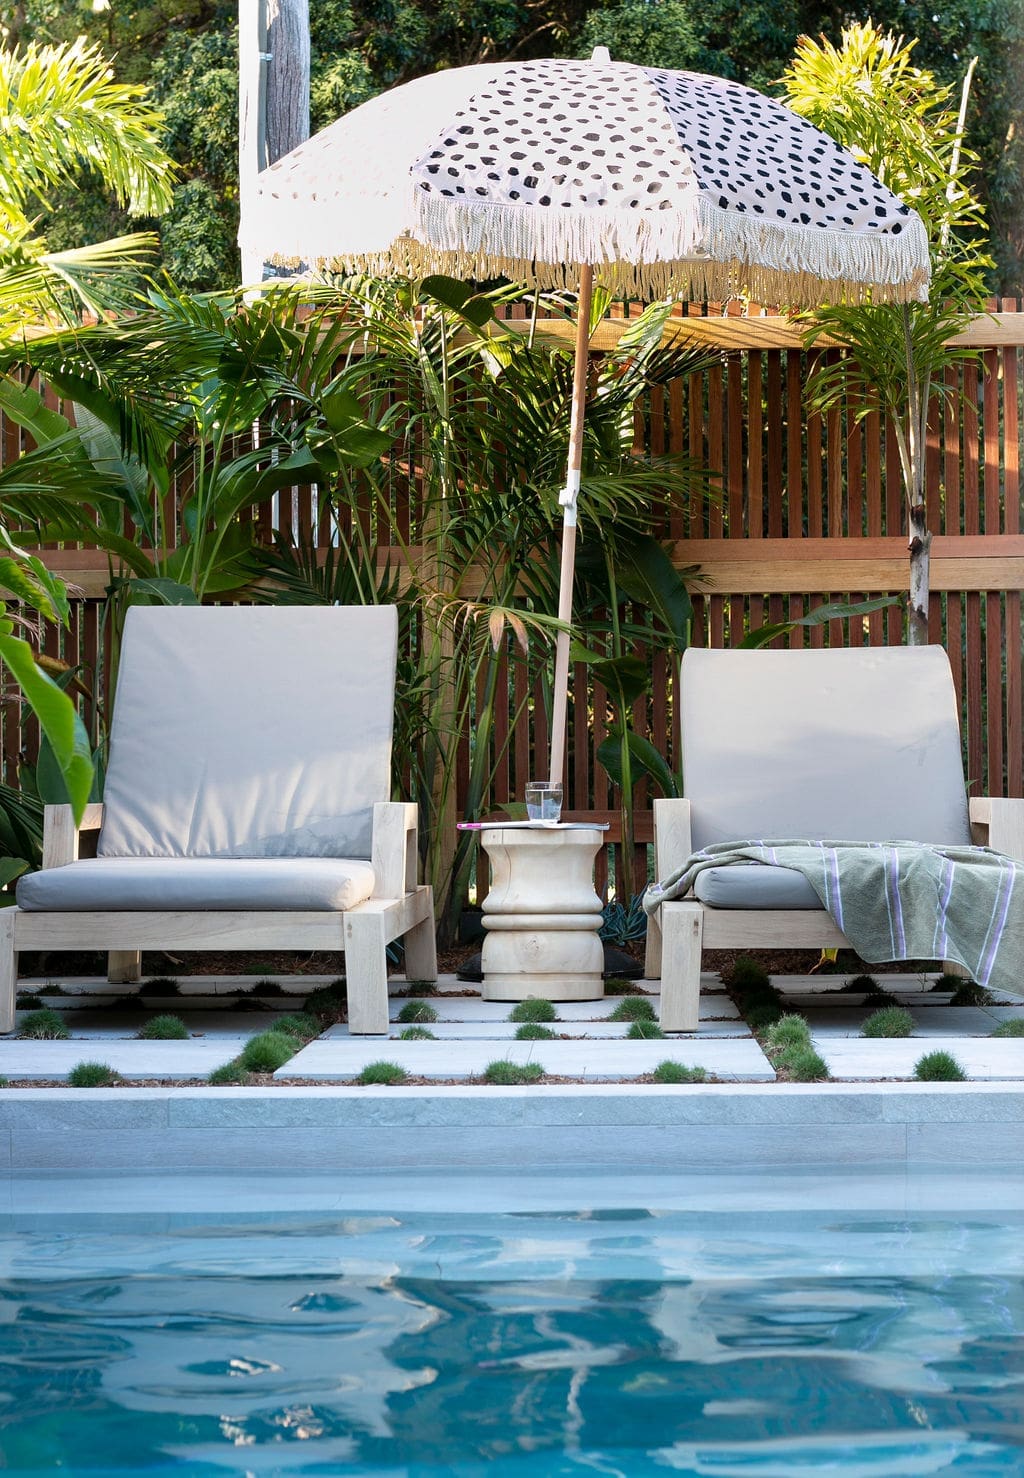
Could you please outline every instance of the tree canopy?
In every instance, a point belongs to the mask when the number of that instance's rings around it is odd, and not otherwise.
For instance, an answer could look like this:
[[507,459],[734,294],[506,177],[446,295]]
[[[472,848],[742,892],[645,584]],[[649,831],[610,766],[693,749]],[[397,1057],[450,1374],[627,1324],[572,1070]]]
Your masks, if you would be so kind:
[[[852,12],[830,0],[448,0],[310,0],[313,128],[318,129],[382,89],[440,67],[544,55],[588,55],[594,44],[606,44],[617,59],[717,73],[781,95],[781,80],[802,35],[838,44]],[[237,5],[205,0],[25,0],[6,17],[5,43],[70,41],[82,34],[114,56],[119,81],[149,84],[165,118],[165,144],[182,169],[171,208],[158,223],[166,263],[183,286],[202,290],[235,283],[239,272],[234,244],[237,221]],[[956,90],[973,55],[979,57],[968,120],[968,141],[979,157],[977,192],[986,208],[996,263],[990,282],[994,291],[1024,296],[1024,9],[1016,0],[941,0],[933,6],[914,0],[876,0],[869,10],[876,27],[916,41],[915,62]],[[52,246],[73,245],[126,230],[126,217],[92,180],[65,192],[46,227]]]

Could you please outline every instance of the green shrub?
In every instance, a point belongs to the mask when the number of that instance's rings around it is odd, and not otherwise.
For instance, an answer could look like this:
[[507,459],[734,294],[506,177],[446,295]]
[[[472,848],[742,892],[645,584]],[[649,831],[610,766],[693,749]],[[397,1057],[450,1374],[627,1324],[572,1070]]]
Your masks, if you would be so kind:
[[167,977],[154,977],[146,980],[139,985],[136,993],[144,997],[149,996],[176,996],[181,994],[178,979]]
[[287,1033],[272,1030],[268,1030],[253,1036],[244,1046],[239,1056],[239,1060],[243,1068],[253,1073],[272,1073],[278,1070],[296,1054],[298,1047],[297,1039]]
[[488,1064],[483,1073],[483,1080],[489,1084],[501,1086],[514,1086],[534,1083],[544,1076],[544,1068],[538,1063],[516,1064],[507,1059],[500,1059]]
[[411,1024],[436,1023],[439,1018],[437,1010],[428,1003],[420,1000],[409,1000],[400,1010],[397,1017],[398,1023]]
[[723,973],[723,981],[729,988],[741,991],[762,988],[771,988],[770,977],[766,969],[749,955],[739,955],[728,970]]
[[121,1075],[113,1070],[109,1065],[96,1062],[81,1062],[72,1068],[68,1075],[68,1084],[73,1087],[82,1088],[109,1086],[121,1080]]
[[662,1039],[666,1036],[656,1021],[645,1019],[640,1019],[632,1022],[626,1035],[630,1039]]
[[5,1088],[10,1086],[10,1080],[5,1076],[0,1075],[0,1088]]
[[771,1049],[781,1049],[791,1046],[801,1046],[809,1044],[810,1039],[807,1021],[802,1015],[791,1013],[780,1017],[769,1025],[765,1034],[766,1045]]
[[899,1007],[900,1003],[897,997],[889,992],[882,990],[875,990],[865,994],[863,1004],[872,1008]]
[[213,1086],[236,1085],[247,1085],[251,1080],[251,1076],[244,1068],[240,1058],[236,1057],[212,1071],[208,1076],[207,1082]]
[[19,1036],[23,1038],[61,1040],[69,1038],[70,1032],[59,1013],[50,1008],[43,1008],[29,1012],[24,1018],[20,1027]]
[[981,1007],[991,1004],[993,997],[986,988],[975,982],[961,980],[954,991],[948,1004],[952,1006],[963,1007]]
[[549,1028],[537,1022],[525,1022],[516,1029],[514,1040],[553,1040],[557,1038],[557,1034]]
[[990,1033],[990,1037],[1001,1038],[1009,1038],[1024,1037],[1024,1018],[1014,1018],[1002,1022],[995,1030]]
[[530,998],[516,1004],[511,1011],[508,1019],[512,1022],[524,1022],[541,1023],[555,1021],[557,1017],[556,1009],[550,1001],[540,998]]
[[653,1022],[656,1018],[655,1010],[650,1000],[645,997],[635,996],[623,998],[606,1019],[610,1022],[635,1022],[644,1021]]
[[965,982],[962,976],[945,972],[938,976],[929,991],[941,993],[946,992],[954,994]]
[[794,1044],[784,1048],[772,1058],[773,1064],[777,1071],[781,1070],[788,1079],[799,1082],[806,1082],[827,1080],[830,1076],[826,1063],[809,1042],[805,1045]]
[[333,1023],[342,1020],[347,1004],[347,994],[344,979],[338,978],[327,986],[318,987],[309,993],[303,1007],[305,1013],[315,1016],[321,1022]]
[[438,983],[433,981],[407,980],[407,994],[414,997],[422,997],[437,996],[439,992]]
[[311,1013],[281,1015],[276,1021],[272,1029],[277,1032],[292,1036],[305,1043],[320,1035],[320,1024]]
[[914,1078],[921,1081],[966,1081],[967,1074],[952,1054],[944,1051],[935,1051],[923,1055],[915,1065]]
[[861,1029],[861,1036],[869,1038],[906,1038],[913,1035],[915,1023],[911,1013],[901,1006],[887,1006],[875,1012],[864,1020]]
[[652,1077],[654,1082],[667,1084],[700,1083],[707,1081],[707,1070],[701,1067],[687,1067],[677,1061],[665,1059],[655,1068]]
[[138,1038],[149,1040],[176,1040],[187,1039],[189,1035],[188,1029],[180,1017],[172,1014],[162,1014],[153,1017],[143,1024],[137,1034]]
[[16,996],[15,1004],[16,1010],[31,1010],[35,1008],[37,1003],[37,994],[30,992],[23,992],[19,991]]
[[283,988],[277,980],[265,977],[259,977],[252,986],[252,994],[263,996],[278,996],[284,994]]
[[400,1033],[398,1039],[403,1041],[418,1040],[438,1040],[435,1034],[425,1027],[413,1025],[407,1028]]
[[406,1080],[408,1076],[406,1069],[396,1063],[380,1060],[366,1065],[354,1081],[358,1084],[365,1085],[391,1085],[398,1084]]

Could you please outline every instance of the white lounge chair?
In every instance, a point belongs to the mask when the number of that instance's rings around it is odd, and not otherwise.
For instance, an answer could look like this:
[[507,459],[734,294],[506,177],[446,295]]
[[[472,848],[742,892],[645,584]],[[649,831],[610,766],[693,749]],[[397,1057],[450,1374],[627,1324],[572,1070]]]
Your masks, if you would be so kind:
[[398,618],[393,607],[133,607],[128,613],[122,645],[103,806],[88,806],[81,831],[99,831],[95,857],[79,860],[79,835],[69,806],[46,807],[43,870],[20,879],[16,907],[0,910],[0,1032],[13,1029],[18,950],[107,950],[111,980],[138,980],[141,950],[345,950],[350,1031],[383,1034],[388,1030],[387,944],[403,936],[408,977],[434,981],[437,973],[431,889],[417,885],[416,806],[389,802]]
[[[914,841],[946,846],[984,844],[1015,858],[1024,858],[1024,800],[966,799],[957,706],[947,654],[935,646],[914,648],[688,651],[682,660],[680,703],[685,799],[655,800],[655,875],[664,880],[695,851],[716,843],[763,838],[863,841]],[[662,980],[661,1027],[672,1032],[697,1030],[702,949],[840,948],[848,943],[803,875],[788,868],[754,865],[713,868],[701,872],[688,899],[664,903],[649,921],[646,974]]]

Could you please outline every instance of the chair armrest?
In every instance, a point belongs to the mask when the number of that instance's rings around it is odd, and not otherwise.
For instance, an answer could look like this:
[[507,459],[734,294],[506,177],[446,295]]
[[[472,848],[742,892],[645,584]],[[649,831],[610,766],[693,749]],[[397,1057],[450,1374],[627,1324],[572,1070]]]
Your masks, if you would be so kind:
[[381,802],[374,804],[371,858],[375,878],[373,898],[402,898],[416,887],[418,871],[418,809],[415,803]]
[[977,845],[986,845],[1014,859],[1024,861],[1024,798],[1009,798],[975,797],[969,800],[969,810],[972,838]]
[[681,798],[660,798],[653,801],[654,829],[654,868],[656,881],[663,879],[689,857],[692,851],[691,838],[691,809],[689,800]]
[[103,803],[91,803],[86,805],[81,824],[76,826],[71,805],[48,805],[44,807],[44,823],[42,869],[66,865],[77,860],[79,855],[79,838],[82,833],[101,830],[103,818]]

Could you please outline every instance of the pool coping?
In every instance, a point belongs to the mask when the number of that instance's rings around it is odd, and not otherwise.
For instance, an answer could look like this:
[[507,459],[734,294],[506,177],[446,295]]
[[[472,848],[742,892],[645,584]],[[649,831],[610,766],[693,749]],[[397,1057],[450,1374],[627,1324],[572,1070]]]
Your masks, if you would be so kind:
[[1024,1092],[1017,1083],[888,1083],[643,1085],[606,1083],[494,1088],[473,1085],[394,1087],[151,1087],[106,1089],[26,1088],[0,1094],[0,1173],[106,1171],[129,1174],[195,1170],[365,1172],[423,1170],[447,1171],[732,1170],[754,1167],[969,1165],[979,1161],[1024,1168]]

